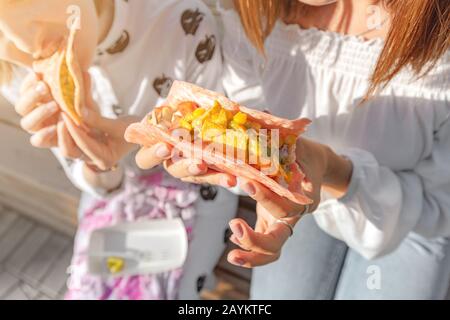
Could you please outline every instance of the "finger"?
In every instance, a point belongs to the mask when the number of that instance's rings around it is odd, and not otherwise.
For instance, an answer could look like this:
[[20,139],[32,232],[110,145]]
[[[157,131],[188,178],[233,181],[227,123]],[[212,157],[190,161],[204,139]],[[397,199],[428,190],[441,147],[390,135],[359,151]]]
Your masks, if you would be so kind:
[[165,160],[170,158],[171,154],[171,146],[167,144],[163,143],[159,143],[149,147],[144,147],[139,150],[135,157],[136,163],[138,167],[144,170],[150,169],[161,164]]
[[242,249],[247,251],[251,251],[248,248],[244,247],[244,246],[239,240],[236,236],[237,235],[232,234],[229,239],[229,240],[237,246],[238,246]]
[[32,146],[39,148],[50,148],[55,147],[58,145],[57,132],[57,125],[53,125],[42,129],[37,132],[32,136],[31,135],[30,142]]
[[57,118],[55,117],[59,112],[59,108],[55,101],[50,102],[39,106],[21,119],[20,124],[23,129],[28,132],[32,133],[36,132],[40,130],[49,124],[49,120],[54,119],[54,123],[50,124],[57,124]]
[[24,116],[31,112],[37,106],[42,103],[46,103],[52,100],[50,92],[47,86],[44,82],[40,81],[35,87],[31,88],[23,94],[20,97],[18,101],[15,106],[15,110],[19,115]]
[[271,191],[264,186],[256,182],[247,179],[241,178],[239,184],[241,189],[248,193],[248,195],[258,202],[276,218],[282,218],[295,216],[304,211],[304,206],[295,203]]
[[251,252],[235,249],[230,252],[227,257],[228,262],[234,265],[246,268],[251,268],[268,264],[274,262],[279,259],[280,254],[274,255],[266,255],[259,253]]
[[77,159],[81,157],[83,153],[81,151],[77,146],[72,138],[70,133],[67,128],[64,121],[60,121],[57,126],[58,141],[58,145],[62,156],[66,158],[73,159]]
[[207,173],[209,167],[203,161],[189,158],[190,159],[181,159],[175,162],[171,159],[169,159],[164,162],[164,166],[168,173],[174,177],[179,179],[186,178],[193,176],[203,175]]
[[236,177],[228,174],[215,171],[211,169],[207,169],[209,170],[204,174],[196,176],[192,176],[183,178],[181,180],[188,183],[199,184],[203,184],[216,185],[221,186],[225,188],[231,188],[237,185],[237,181]]
[[19,92],[21,96],[23,94],[31,88],[33,87],[34,88],[40,80],[39,76],[35,73],[34,72],[30,72],[24,79],[21,84]]
[[238,241],[241,247],[247,250],[268,255],[276,254],[280,252],[284,244],[290,236],[290,230],[286,225],[279,223],[272,224],[264,233],[255,232],[243,219],[235,219],[230,222],[230,228]]

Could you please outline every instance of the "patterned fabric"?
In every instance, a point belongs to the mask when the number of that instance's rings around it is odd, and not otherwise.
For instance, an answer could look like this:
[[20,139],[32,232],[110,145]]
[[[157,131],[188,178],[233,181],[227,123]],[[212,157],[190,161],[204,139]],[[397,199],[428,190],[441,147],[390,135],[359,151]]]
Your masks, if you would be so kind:
[[132,172],[127,172],[122,190],[110,199],[96,201],[84,214],[79,226],[75,240],[74,253],[70,270],[71,275],[68,284],[67,300],[148,300],[177,299],[179,283],[183,273],[182,268],[157,275],[138,275],[119,277],[102,278],[88,273],[87,266],[87,252],[90,234],[95,230],[125,222],[155,219],[174,218],[179,217],[184,221],[189,240],[192,238],[192,230],[195,214],[195,202],[200,194],[197,186],[186,184],[172,178],[162,171],[144,176],[139,176]]

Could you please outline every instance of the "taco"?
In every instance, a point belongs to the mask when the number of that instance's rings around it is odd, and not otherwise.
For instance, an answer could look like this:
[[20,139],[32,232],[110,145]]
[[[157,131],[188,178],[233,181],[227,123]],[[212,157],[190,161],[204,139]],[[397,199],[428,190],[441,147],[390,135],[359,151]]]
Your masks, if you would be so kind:
[[77,125],[81,125],[82,120],[81,113],[81,109],[84,104],[84,97],[83,76],[74,51],[74,44],[76,32],[76,24],[73,24],[68,38],[61,45],[57,52],[48,58],[36,61],[33,65],[34,71],[42,76],[44,81],[50,88],[53,97],[60,107]]
[[158,142],[162,141],[172,145],[186,157],[200,158],[213,168],[220,171],[259,182],[274,192],[299,204],[311,204],[311,200],[306,196],[302,189],[302,182],[305,177],[296,160],[296,142],[300,134],[304,132],[310,120],[306,119],[290,120],[282,119],[266,113],[241,106],[222,95],[185,82],[175,81],[164,106],[157,107],[139,123],[132,124],[126,131],[125,138],[128,142],[146,146],[150,146]]

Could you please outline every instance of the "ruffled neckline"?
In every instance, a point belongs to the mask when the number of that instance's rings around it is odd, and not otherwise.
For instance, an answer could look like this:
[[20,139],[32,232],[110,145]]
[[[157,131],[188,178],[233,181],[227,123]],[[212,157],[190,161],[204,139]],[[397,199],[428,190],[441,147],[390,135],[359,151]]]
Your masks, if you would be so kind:
[[[272,33],[268,38],[265,45],[267,57],[293,60],[291,59],[296,56],[303,57],[299,60],[306,59],[310,67],[325,68],[369,79],[371,75],[385,44],[384,39],[378,37],[368,40],[361,36],[351,35],[314,28],[303,28],[296,24],[287,24],[279,20],[276,24]],[[433,69],[424,77],[418,78],[410,68],[404,68],[390,83],[407,84],[414,82],[417,86],[430,88],[446,86],[450,83],[450,50],[448,50]],[[240,25],[240,17],[233,8],[223,8],[219,1],[217,7],[228,27],[236,28],[235,32],[240,33],[244,32]],[[267,60],[264,60],[254,47],[249,44],[250,51],[255,53],[254,58],[261,60],[261,65],[266,65]]]
[[337,32],[326,30],[322,30],[316,27],[304,28],[297,24],[287,24],[281,20],[277,21],[277,26],[282,30],[288,32],[295,32],[301,37],[308,36],[321,37],[325,36],[332,39],[336,40],[340,42],[350,42],[372,47],[383,47],[385,42],[383,38],[379,37],[374,38],[370,39],[366,39],[362,36],[353,35],[349,34],[344,34]]

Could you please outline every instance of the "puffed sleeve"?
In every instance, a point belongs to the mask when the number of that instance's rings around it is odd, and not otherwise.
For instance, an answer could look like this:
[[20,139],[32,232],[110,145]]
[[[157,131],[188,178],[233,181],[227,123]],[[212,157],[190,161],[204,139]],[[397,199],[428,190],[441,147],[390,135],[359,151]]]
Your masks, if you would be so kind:
[[436,129],[433,138],[431,152],[418,163],[413,170],[399,171],[394,171],[379,164],[372,154],[360,149],[350,149],[340,150],[340,153],[348,158],[353,162],[354,168],[348,192],[342,199],[328,199],[324,201],[315,215],[316,220],[321,228],[330,234],[344,241],[351,247],[368,259],[372,259],[389,253],[396,249],[405,237],[412,231],[429,238],[450,236],[450,118],[448,114]]

